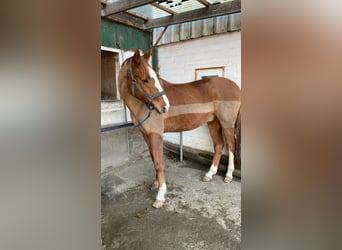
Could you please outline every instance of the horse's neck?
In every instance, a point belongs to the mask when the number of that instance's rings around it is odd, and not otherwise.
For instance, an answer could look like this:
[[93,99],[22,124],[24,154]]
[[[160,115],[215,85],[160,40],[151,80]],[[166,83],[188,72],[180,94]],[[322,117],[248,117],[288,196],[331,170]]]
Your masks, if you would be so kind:
[[159,80],[163,88],[164,89],[170,86],[171,85],[173,84],[161,78],[159,78]]
[[[122,96],[125,103],[129,109],[131,115],[132,121],[136,124],[145,120],[145,122],[139,126],[139,130],[145,134],[152,133],[156,133],[162,135],[163,133],[164,126],[163,121],[163,116],[158,113],[155,111],[149,111],[145,103],[134,97],[130,94],[126,93],[126,94]],[[148,116],[148,119],[145,118]]]
[[130,94],[128,94],[123,97],[123,98],[126,104],[131,111],[131,113],[136,113],[140,112],[140,110],[144,108],[146,109],[146,105],[141,101],[138,99],[134,97]]

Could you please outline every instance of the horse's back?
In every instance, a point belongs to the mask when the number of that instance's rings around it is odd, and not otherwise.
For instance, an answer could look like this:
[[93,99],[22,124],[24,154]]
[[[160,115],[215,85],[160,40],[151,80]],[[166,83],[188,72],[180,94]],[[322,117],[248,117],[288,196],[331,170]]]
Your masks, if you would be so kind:
[[239,87],[234,82],[229,79],[221,77],[211,77],[187,83],[181,84],[171,84],[162,79],[162,84],[171,104],[171,105],[175,105],[197,103],[206,103],[214,101],[241,101],[241,92]]

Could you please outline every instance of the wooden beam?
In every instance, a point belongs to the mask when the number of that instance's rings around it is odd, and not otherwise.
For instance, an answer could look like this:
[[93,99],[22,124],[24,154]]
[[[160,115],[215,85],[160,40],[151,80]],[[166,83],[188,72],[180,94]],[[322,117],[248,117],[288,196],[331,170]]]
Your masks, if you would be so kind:
[[156,47],[162,37],[166,31],[168,27],[167,25],[159,36],[157,40],[153,46],[154,47]]
[[159,4],[155,3],[151,3],[152,6],[153,4],[153,6],[162,10],[173,15],[178,13],[176,12],[171,9]]
[[196,0],[201,3],[207,7],[208,7],[212,4],[206,0]]
[[146,21],[149,19],[131,10],[128,10],[126,11],[125,12],[131,15],[141,19],[145,21]]
[[143,26],[145,30],[154,28],[159,27],[164,27],[175,24],[187,22],[204,19],[213,17],[241,12],[241,0],[235,0],[230,2],[219,4],[211,5],[206,8],[202,8],[191,11],[185,12],[175,15],[148,20]]
[[153,2],[156,2],[156,0],[129,0],[131,1],[124,0],[120,0],[112,3],[107,3],[107,4],[103,9],[101,12],[101,15],[102,17],[107,16],[124,11],[138,7],[144,5],[149,4]]
[[145,22],[145,20],[138,18],[129,14],[130,13],[123,12],[122,13],[118,13],[104,18],[111,20],[127,25],[140,29],[143,29],[143,25]]

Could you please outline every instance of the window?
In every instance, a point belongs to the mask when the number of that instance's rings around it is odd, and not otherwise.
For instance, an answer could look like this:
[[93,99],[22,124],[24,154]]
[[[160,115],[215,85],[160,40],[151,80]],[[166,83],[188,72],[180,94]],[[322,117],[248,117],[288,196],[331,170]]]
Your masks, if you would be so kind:
[[114,101],[119,99],[118,86],[118,75],[120,67],[119,51],[117,51],[114,49],[103,47],[101,47],[101,101]]
[[223,66],[221,67],[203,68],[201,68],[195,69],[195,80],[197,80],[211,77],[218,76],[223,77],[224,75],[224,68]]

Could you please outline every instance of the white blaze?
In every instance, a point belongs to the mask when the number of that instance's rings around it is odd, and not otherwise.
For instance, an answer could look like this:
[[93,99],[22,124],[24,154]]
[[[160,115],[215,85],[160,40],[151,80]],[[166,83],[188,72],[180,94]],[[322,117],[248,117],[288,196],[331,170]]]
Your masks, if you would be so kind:
[[[163,88],[162,88],[158,78],[156,74],[152,68],[149,68],[149,73],[151,77],[155,80],[155,86],[160,92],[163,91]],[[163,98],[166,105],[165,107],[167,111],[169,109],[170,105],[169,101],[166,95],[162,95]]]

